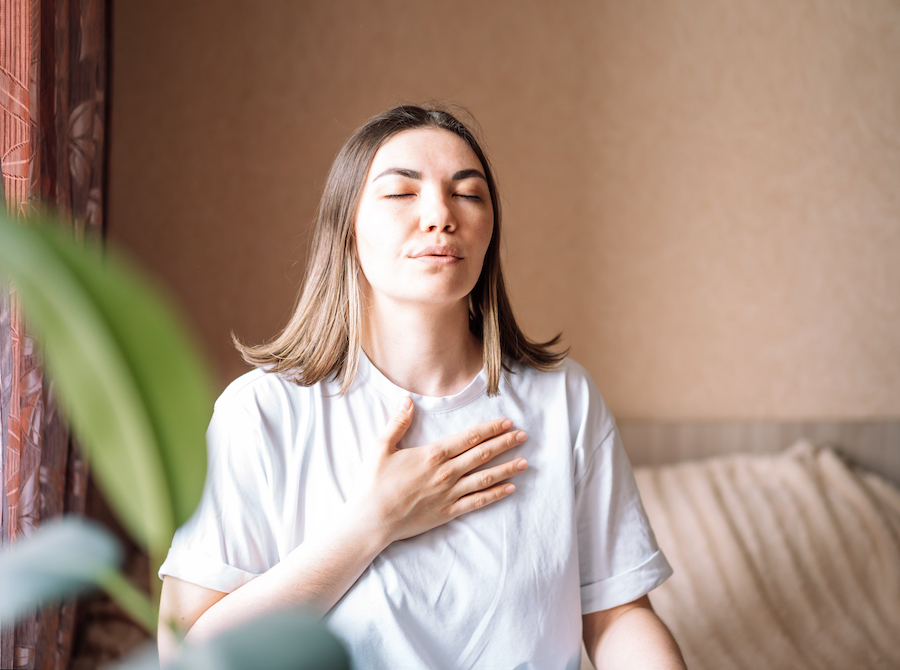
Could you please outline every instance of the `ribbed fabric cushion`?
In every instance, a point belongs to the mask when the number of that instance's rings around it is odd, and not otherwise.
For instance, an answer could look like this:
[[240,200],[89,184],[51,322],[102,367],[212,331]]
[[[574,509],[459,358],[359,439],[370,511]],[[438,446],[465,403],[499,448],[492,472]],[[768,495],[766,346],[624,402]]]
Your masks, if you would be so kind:
[[635,470],[637,481],[657,538],[676,573],[650,596],[654,606],[678,640],[690,670],[745,668],[754,670],[803,669],[900,668],[900,491],[874,475],[853,471],[832,452],[803,442],[777,455],[738,455]]

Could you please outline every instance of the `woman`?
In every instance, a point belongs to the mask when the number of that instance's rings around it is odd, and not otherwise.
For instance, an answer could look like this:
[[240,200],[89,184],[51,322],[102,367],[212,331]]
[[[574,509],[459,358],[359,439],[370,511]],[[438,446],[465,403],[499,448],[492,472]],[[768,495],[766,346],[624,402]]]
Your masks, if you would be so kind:
[[[627,667],[681,667],[677,647],[645,597],[672,572],[653,538],[612,418],[587,373],[575,363],[522,335],[513,318],[500,271],[500,205],[489,162],[469,129],[445,111],[402,106],[370,119],[352,136],[335,160],[321,201],[308,272],[295,314],[284,332],[269,345],[239,348],[257,369],[234,381],[218,400],[208,434],[210,456],[207,488],[198,511],[176,536],[164,566],[161,617],[200,638],[273,608],[302,607],[326,617],[360,668],[578,668],[582,634],[594,662]],[[160,638],[161,653],[170,653],[171,640]]]

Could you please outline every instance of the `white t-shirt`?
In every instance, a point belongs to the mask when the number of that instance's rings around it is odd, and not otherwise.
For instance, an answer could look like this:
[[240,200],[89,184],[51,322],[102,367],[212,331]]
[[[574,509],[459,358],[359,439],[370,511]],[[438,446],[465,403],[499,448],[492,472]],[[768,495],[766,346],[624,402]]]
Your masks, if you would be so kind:
[[529,434],[525,443],[496,458],[497,463],[525,456],[530,467],[514,478],[515,494],[418,536],[391,544],[379,555],[327,616],[328,626],[347,643],[355,667],[367,670],[494,668],[579,668],[583,614],[630,602],[661,584],[672,572],[650,528],[612,416],[585,369],[568,359],[556,371],[542,372],[518,365],[502,376],[499,396],[488,397],[484,370],[461,392],[448,398],[410,394],[391,383],[361,352],[358,377],[344,396],[335,381],[304,388],[257,369],[235,380],[218,399],[208,433],[209,471],[203,499],[194,515],[177,533],[160,573],[228,593],[274,566],[309,535],[324,530],[354,489],[365,453],[371,449],[401,397],[410,395],[416,405],[412,424],[400,445],[405,449],[427,444],[482,422],[505,417]]

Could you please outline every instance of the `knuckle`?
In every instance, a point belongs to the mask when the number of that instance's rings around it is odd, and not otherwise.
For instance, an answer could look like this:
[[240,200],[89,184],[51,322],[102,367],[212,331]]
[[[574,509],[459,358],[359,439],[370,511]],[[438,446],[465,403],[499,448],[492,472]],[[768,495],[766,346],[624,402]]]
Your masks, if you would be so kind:
[[447,484],[452,480],[453,474],[451,469],[446,467],[442,467],[437,470],[435,474],[435,481],[439,484]]
[[493,479],[491,475],[487,473],[482,473],[480,476],[480,488],[486,488],[493,483]]
[[473,429],[467,431],[465,439],[467,444],[472,447],[476,446],[480,441],[480,437],[477,431]]
[[473,502],[476,509],[481,508],[487,503],[486,499],[484,495],[479,495],[475,497]]
[[436,465],[444,463],[448,458],[448,453],[446,448],[442,445],[435,445],[429,454],[429,458],[432,463]]
[[491,452],[487,447],[483,447],[478,450],[477,456],[479,460],[483,463],[488,462],[491,458]]

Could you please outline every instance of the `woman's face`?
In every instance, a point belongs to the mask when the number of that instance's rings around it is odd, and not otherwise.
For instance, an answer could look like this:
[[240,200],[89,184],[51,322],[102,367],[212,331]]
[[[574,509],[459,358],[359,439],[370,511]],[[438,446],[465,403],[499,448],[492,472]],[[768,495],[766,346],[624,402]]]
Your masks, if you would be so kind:
[[375,154],[364,184],[355,224],[357,252],[363,276],[361,283],[364,294],[371,300],[382,303],[426,303],[435,306],[465,301],[478,280],[493,230],[493,213],[489,190],[480,161],[465,141],[451,132],[439,129],[415,129],[400,132],[385,142]]

